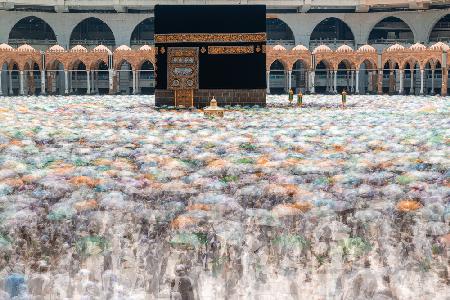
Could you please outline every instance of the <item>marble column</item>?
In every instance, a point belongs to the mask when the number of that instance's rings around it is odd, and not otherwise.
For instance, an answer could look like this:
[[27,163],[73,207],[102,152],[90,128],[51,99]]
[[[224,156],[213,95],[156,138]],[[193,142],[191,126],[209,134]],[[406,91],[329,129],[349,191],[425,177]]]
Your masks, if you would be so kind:
[[109,94],[114,94],[114,84],[113,80],[114,76],[114,70],[110,69],[109,70]]
[[327,69],[326,74],[326,92],[329,92],[330,90],[329,85],[330,87],[329,82],[329,72]]
[[74,78],[73,80],[74,76],[74,73],[71,71],[69,74],[69,93],[71,93],[72,94],[74,90],[73,91],[73,86]]
[[292,71],[290,70],[288,70],[288,79],[287,77],[288,81],[288,92],[291,90],[292,86]]
[[435,95],[435,70],[434,67],[431,71],[432,76],[430,77],[432,77],[431,84],[431,95]]
[[89,86],[91,86],[90,81],[90,71],[88,70],[86,71],[87,75],[86,79],[87,85],[87,89],[86,94],[90,94],[91,87]]
[[314,94],[315,92],[315,71],[312,71],[310,74],[311,77],[310,82],[310,92]]
[[135,96],[136,92],[136,85],[137,87],[136,82],[136,72],[137,71],[133,70],[133,93]]
[[411,95],[414,94],[414,69],[411,69],[410,87],[410,93]]
[[3,70],[1,68],[0,70],[0,96],[4,95],[3,94],[2,79],[2,74]]
[[140,72],[140,70],[136,72],[136,93],[139,94],[140,94],[140,89],[139,85],[140,79],[139,81],[140,75],[141,70]]
[[346,73],[346,90],[348,93],[351,89],[351,83],[349,82],[350,80],[350,73],[348,70]]
[[424,70],[422,69],[420,69],[420,81],[421,79],[420,86],[420,95],[424,95]]
[[310,73],[309,71],[305,71],[305,91],[308,91],[309,93],[310,89],[310,79],[309,81],[310,77]]
[[91,77],[93,89],[92,87],[92,93],[97,94],[98,92],[98,73],[96,71],[92,71],[92,75]]
[[335,70],[334,73],[334,91],[332,92],[337,93],[337,70]]
[[383,91],[383,72],[382,70],[378,70],[378,83],[377,88],[379,96],[380,95],[382,95]]
[[266,93],[269,94],[270,94],[270,71],[266,71]]
[[447,96],[448,80],[448,69],[445,67],[443,67],[442,70],[442,79],[441,92],[441,96]]
[[65,87],[64,92],[66,96],[69,92],[68,81],[68,71],[66,70],[64,70],[64,85]]
[[24,81],[23,83],[24,76],[24,72],[21,70],[19,74],[19,91],[20,95],[24,95]]
[[13,88],[12,75],[12,71],[9,71],[9,95],[13,95]]
[[354,82],[355,76],[355,71],[351,70],[353,71],[349,71],[351,72],[350,89],[351,93],[354,93],[355,91],[355,86]]
[[46,81],[45,70],[42,70],[41,73],[41,95],[45,95],[46,93]]
[[400,69],[399,72],[399,93],[400,95],[403,94],[404,90],[403,92],[404,78],[403,80],[404,71]]
[[[359,72],[358,68],[355,72],[356,73],[356,77],[355,92],[357,94],[359,94]],[[353,82],[353,79],[352,80]]]

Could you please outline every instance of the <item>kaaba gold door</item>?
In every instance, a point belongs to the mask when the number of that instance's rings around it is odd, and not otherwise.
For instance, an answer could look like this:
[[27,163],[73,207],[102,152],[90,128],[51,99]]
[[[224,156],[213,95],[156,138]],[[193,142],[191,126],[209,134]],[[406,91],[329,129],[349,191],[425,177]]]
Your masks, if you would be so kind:
[[194,90],[198,89],[198,71],[199,69],[198,48],[194,47],[168,47],[168,90],[174,90],[175,102],[175,106],[179,106],[190,107],[194,106]]
[[193,106],[193,92],[195,92],[191,89],[187,89],[185,90],[175,90],[175,106],[177,107],[181,106],[186,107],[188,108]]

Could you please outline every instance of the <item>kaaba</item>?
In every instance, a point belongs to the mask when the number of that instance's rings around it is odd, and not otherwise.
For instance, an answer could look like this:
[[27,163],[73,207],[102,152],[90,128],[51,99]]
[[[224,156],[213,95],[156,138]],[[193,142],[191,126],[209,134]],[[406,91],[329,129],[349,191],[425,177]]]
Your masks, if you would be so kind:
[[251,106],[255,105],[266,106],[266,5],[156,5],[154,10],[155,18],[156,83],[155,94],[155,101],[157,106],[177,106],[202,108],[208,105],[210,101],[214,96],[220,106],[231,105]]

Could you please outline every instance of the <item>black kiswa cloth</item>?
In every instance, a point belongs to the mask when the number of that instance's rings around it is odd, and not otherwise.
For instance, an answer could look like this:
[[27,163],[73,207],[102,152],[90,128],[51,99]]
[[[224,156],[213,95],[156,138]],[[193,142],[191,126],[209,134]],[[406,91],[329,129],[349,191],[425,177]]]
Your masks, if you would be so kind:
[[[266,9],[264,5],[155,5],[155,45],[158,51],[156,57],[157,89],[167,89],[167,47],[195,47],[204,51],[199,51],[199,89],[266,89],[266,55],[263,50],[266,44],[265,39],[256,42],[242,41],[210,41],[194,42],[187,40],[175,42],[158,42],[157,35],[184,34],[257,34],[266,32]],[[253,46],[254,53],[234,54],[212,54],[208,52],[208,46]]]
[[155,34],[184,33],[253,33],[266,32],[266,9],[265,5],[155,5]]

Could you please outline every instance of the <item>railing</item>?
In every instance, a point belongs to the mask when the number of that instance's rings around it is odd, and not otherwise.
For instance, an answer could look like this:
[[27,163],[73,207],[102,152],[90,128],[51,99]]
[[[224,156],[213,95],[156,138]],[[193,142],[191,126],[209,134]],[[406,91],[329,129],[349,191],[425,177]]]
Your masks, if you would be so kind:
[[328,39],[318,39],[316,40],[311,40],[310,43],[310,49],[313,49],[320,45],[324,44],[328,46],[336,48],[342,45],[348,45],[354,47],[355,45],[355,41],[353,40],[348,40]]
[[85,39],[83,40],[71,40],[70,43],[70,47],[77,46],[75,45],[90,46],[94,46],[103,45],[111,47],[114,47],[115,45],[115,41],[113,40],[89,40]]
[[449,43],[450,41],[450,37],[436,37],[434,38],[430,38],[430,43],[440,42]]
[[154,40],[131,40],[130,43],[131,46],[135,46],[150,45],[154,45]]
[[411,39],[386,39],[380,38],[382,39],[378,39],[368,40],[369,44],[407,44],[413,44],[415,40]]
[[280,45],[293,46],[295,45],[295,41],[293,40],[276,40],[270,39],[268,40],[267,41],[267,45]]

